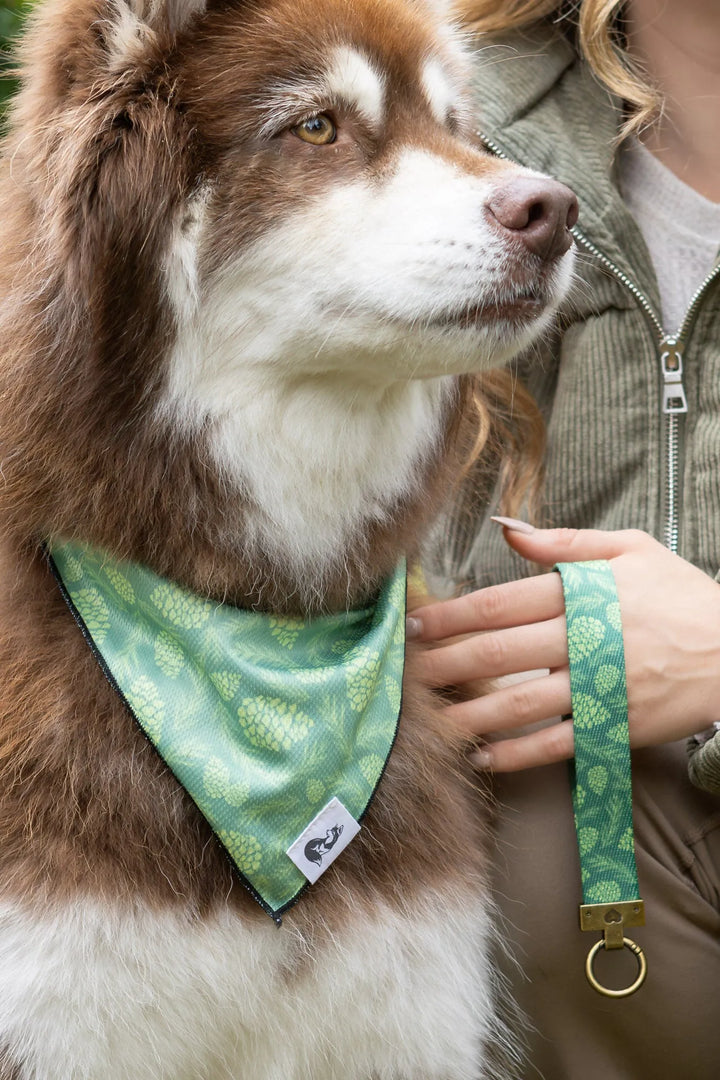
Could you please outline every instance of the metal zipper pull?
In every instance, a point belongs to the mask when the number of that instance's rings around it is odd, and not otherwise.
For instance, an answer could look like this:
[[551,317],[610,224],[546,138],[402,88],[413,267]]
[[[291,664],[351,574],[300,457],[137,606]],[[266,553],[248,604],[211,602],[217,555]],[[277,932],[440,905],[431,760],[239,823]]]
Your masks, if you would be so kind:
[[682,414],[688,412],[688,405],[682,379],[682,347],[677,341],[670,339],[662,343],[668,347],[661,354],[661,360],[663,377],[664,381],[662,410],[664,414]]

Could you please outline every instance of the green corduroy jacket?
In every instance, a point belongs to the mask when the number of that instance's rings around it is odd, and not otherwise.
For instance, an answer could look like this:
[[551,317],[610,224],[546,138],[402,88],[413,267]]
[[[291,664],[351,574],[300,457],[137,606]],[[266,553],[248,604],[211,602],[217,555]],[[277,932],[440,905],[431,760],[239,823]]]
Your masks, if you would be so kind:
[[[680,555],[720,581],[720,263],[689,312],[682,332],[682,380],[688,412],[663,413],[663,403],[682,404],[674,370],[667,381],[662,368],[674,364],[673,343],[663,335],[657,283],[648,249],[614,182],[614,145],[620,119],[619,103],[598,83],[567,37],[550,25],[478,48],[474,88],[478,130],[488,148],[517,162],[556,177],[577,191],[581,210],[576,231],[579,281],[558,320],[563,329],[519,361],[520,373],[541,407],[548,427],[546,509],[550,525],[606,529],[641,528],[676,549]],[[479,528],[469,531],[459,515],[447,522],[440,575],[469,589],[537,572],[510,551],[483,508],[478,508]],[[689,773],[698,786],[720,793],[720,739],[719,735],[701,746],[692,741]]]

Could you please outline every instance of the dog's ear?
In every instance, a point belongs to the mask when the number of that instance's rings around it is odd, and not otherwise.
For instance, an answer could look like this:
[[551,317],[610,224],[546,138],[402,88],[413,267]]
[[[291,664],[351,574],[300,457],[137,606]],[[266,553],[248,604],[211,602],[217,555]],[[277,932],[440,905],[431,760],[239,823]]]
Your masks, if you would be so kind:
[[168,30],[173,35],[186,28],[197,15],[201,15],[206,10],[206,0],[116,0],[119,8],[122,4],[130,9],[131,14],[140,22],[148,25],[156,31]]
[[202,16],[207,6],[207,0],[105,0],[107,14],[102,21],[102,55],[99,59],[113,75],[120,75],[143,63],[147,57],[172,48],[179,33],[191,29],[194,20]]

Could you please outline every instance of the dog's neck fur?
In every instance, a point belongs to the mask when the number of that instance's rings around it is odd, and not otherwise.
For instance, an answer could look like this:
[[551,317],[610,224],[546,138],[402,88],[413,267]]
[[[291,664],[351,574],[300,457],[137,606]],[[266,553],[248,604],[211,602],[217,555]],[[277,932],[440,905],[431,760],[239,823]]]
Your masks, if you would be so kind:
[[[117,297],[112,309],[90,307],[94,324],[78,317],[61,266],[20,260],[1,269],[9,300],[0,316],[5,362],[0,370],[0,440],[3,464],[0,513],[14,547],[36,545],[48,534],[63,534],[105,547],[115,556],[134,559],[198,592],[241,605],[285,612],[337,610],[363,603],[404,554],[411,557],[474,436],[463,424],[472,379],[448,377],[411,381],[364,381],[349,374],[294,377],[273,367],[241,369],[207,364],[218,375],[205,379],[201,337],[184,333],[161,289],[145,288],[140,306],[131,268],[98,265],[88,292]],[[28,210],[17,199],[7,226],[27,233]],[[102,274],[123,274],[111,291]],[[176,357],[190,351],[185,366]]]
[[[363,379],[366,358],[359,356],[340,374],[299,375],[287,371],[287,365],[244,369],[232,363],[211,366],[213,379],[203,379],[204,365],[195,336],[177,343],[170,382],[162,395],[159,414],[170,419],[173,426],[190,433],[204,432],[213,468],[228,490],[243,497],[240,545],[248,551],[253,564],[264,557],[286,576],[306,585],[303,602],[321,603],[326,586],[356,556],[373,563],[373,537],[395,525],[404,508],[415,505],[416,528],[426,509],[418,501],[427,484],[428,472],[436,469],[445,453],[444,436],[457,396],[457,381],[448,377],[414,381]],[[190,348],[193,357],[182,357]]]
[[[338,610],[363,603],[404,554],[414,555],[425,524],[436,511],[471,434],[463,431],[470,381],[448,378],[391,383],[374,390],[348,379],[254,380],[225,389],[224,408],[179,396],[162,383],[141,400],[134,400],[132,379],[108,387],[101,356],[90,366],[80,355],[92,346],[78,334],[75,350],[64,340],[62,351],[77,358],[76,369],[64,372],[62,388],[56,385],[54,347],[42,348],[6,369],[0,409],[0,427],[5,445],[2,511],[14,544],[35,544],[48,534],[65,534],[105,547],[113,554],[143,562],[156,571],[218,600],[283,612]],[[22,370],[31,361],[36,368],[32,382]],[[45,382],[45,394],[38,394],[38,379]],[[148,362],[136,356],[130,367]],[[94,366],[97,382],[87,378]]]

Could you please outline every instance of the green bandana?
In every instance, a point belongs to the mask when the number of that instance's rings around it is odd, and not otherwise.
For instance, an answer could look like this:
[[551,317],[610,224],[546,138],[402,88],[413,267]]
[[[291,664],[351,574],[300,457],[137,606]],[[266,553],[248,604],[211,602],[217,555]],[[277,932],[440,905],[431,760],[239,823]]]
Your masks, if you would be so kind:
[[405,565],[401,563],[371,608],[306,620],[276,617],[214,603],[161,578],[141,565],[114,561],[100,549],[58,541],[50,546],[51,561],[66,600],[109,680],[158,752],[209,822],[256,901],[275,918],[296,900],[308,881],[314,881],[351,840],[381,778],[397,732],[405,649]]

